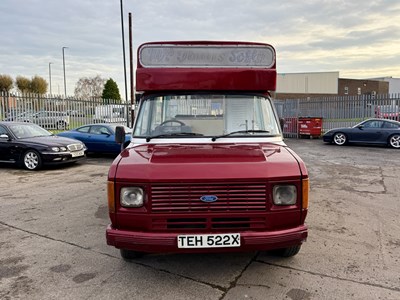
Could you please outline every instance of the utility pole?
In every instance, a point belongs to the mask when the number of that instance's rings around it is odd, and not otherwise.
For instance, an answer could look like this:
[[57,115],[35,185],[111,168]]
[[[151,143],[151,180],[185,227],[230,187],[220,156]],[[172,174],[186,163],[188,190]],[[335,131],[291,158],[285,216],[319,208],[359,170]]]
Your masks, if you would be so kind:
[[51,66],[52,62],[49,62],[49,81],[50,95],[52,95],[52,91],[51,76]]
[[65,60],[64,49],[69,48],[67,47],[62,47],[63,64],[64,82],[64,87],[65,99],[67,95],[66,88],[66,82],[65,67]]
[[[123,12],[123,2],[124,1],[120,0],[121,19],[122,38],[123,54],[124,73],[125,85],[125,100],[127,103],[128,99],[127,83],[126,64],[125,52],[124,31]],[[126,112],[127,126],[129,126],[129,113],[127,108]]]
[[134,87],[133,68],[133,52],[132,45],[133,47],[132,38],[132,15],[129,11],[129,45],[130,65],[130,85],[131,107],[131,112],[130,114],[131,118],[130,127],[134,128],[133,127],[135,115],[135,102]]

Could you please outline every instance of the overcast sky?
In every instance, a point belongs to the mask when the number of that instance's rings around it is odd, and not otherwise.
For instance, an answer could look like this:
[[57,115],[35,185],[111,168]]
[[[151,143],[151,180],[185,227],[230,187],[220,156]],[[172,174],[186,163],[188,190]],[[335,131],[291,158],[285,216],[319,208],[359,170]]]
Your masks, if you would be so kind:
[[[156,0],[123,0],[127,68],[129,67],[128,30],[128,13],[132,12],[134,60],[136,64],[136,49],[141,43],[151,41],[192,40],[226,40],[263,42],[271,44],[277,49],[277,73],[293,73],[339,71],[340,78],[368,78],[390,76],[400,78],[400,0],[377,1],[371,0],[301,0]],[[62,47],[67,47],[65,53],[67,95],[73,95],[76,82],[82,77],[93,77],[97,75],[107,79],[112,78],[117,82],[122,97],[125,98],[124,71],[123,65],[120,0],[0,0],[0,26],[1,30],[0,53],[0,74],[7,74],[14,78],[19,75],[30,78],[37,74],[49,81],[49,63],[51,62],[52,93],[64,94]]]

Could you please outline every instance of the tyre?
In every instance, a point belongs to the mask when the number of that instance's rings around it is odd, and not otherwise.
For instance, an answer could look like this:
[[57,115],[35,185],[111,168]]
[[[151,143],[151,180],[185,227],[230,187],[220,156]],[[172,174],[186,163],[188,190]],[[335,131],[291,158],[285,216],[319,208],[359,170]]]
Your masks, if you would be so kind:
[[299,253],[300,249],[301,249],[301,245],[297,245],[295,246],[294,246],[286,248],[278,249],[271,251],[273,255],[284,257],[290,257],[294,256]]
[[57,123],[57,129],[60,130],[65,130],[67,127],[66,123],[62,121],[61,121]]
[[338,132],[339,133],[335,133],[333,137],[333,142],[337,145],[341,146],[346,144],[347,142],[347,137],[344,133]]
[[123,259],[128,261],[134,259],[142,257],[144,254],[143,252],[131,251],[133,250],[120,249],[120,254]]
[[37,151],[33,150],[29,150],[24,153],[22,163],[24,167],[25,168],[32,171],[40,169],[42,165],[42,160],[39,153]]
[[400,136],[399,134],[395,134],[391,136],[390,135],[389,141],[389,145],[394,148],[399,149],[400,147]]

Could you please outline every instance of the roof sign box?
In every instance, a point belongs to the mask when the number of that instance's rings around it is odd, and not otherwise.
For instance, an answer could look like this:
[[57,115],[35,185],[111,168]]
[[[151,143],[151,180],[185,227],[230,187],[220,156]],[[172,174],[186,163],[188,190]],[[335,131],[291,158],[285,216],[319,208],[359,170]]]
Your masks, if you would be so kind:
[[153,42],[142,44],[138,49],[138,56],[136,74],[136,91],[151,93],[166,91],[244,91],[265,93],[276,89],[276,57],[274,48],[270,44],[260,43],[225,41],[178,41],[174,42]]
[[160,44],[148,44],[140,48],[139,55],[139,61],[142,66],[146,68],[213,68],[272,68],[275,64],[275,51],[271,46],[267,45],[182,45]]

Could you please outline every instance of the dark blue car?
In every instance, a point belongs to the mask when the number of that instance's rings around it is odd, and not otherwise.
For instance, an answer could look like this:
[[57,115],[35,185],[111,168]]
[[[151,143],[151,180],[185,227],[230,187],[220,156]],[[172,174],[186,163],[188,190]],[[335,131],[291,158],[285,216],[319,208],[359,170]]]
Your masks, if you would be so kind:
[[40,169],[42,165],[59,164],[69,164],[85,158],[86,147],[81,141],[68,138],[55,136],[51,133],[39,126],[35,124],[23,122],[0,122],[0,163],[4,164],[15,164],[20,165],[27,169],[32,171]]
[[346,128],[336,128],[330,130],[323,135],[323,141],[329,143],[333,143],[337,145],[344,145],[348,143],[375,144],[387,145],[400,150],[400,122],[392,120],[382,119],[368,119],[352,127]]
[[[117,154],[121,152],[121,146],[115,142],[115,128],[122,125],[114,124],[99,124],[89,124],[67,131],[62,132],[56,135],[60,136],[72,138],[82,141],[87,147],[87,152],[96,153],[113,153]],[[132,129],[125,127],[126,137],[122,148],[125,148],[130,142],[131,137]]]

